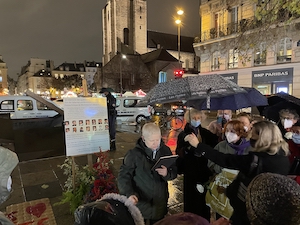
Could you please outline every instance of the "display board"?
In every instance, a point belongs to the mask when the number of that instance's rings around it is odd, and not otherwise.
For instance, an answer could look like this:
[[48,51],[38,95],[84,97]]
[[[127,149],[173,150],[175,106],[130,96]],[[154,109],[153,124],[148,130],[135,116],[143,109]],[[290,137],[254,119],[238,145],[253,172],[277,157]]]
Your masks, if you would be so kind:
[[100,151],[105,151],[109,150],[110,146],[109,141],[109,128],[107,110],[107,103],[105,97],[97,98],[87,98],[85,97],[81,98],[64,98],[64,125],[66,144],[66,156],[74,156],[95,153]]

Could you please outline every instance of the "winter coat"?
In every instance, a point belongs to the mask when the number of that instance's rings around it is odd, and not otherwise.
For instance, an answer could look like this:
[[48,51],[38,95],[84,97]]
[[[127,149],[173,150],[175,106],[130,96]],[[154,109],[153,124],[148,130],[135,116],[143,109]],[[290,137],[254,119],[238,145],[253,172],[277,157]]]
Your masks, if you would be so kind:
[[120,168],[118,176],[118,186],[120,194],[127,196],[136,195],[138,198],[137,206],[145,219],[158,220],[163,218],[167,212],[167,204],[169,196],[167,181],[177,178],[177,171],[176,164],[168,168],[168,172],[166,177],[163,177],[156,172],[151,170],[156,161],[163,156],[172,155],[170,148],[165,145],[162,140],[159,150],[156,152],[155,159],[152,159],[152,150],[148,148],[140,138],[137,142],[135,148],[128,151],[124,158],[123,163]]
[[[196,157],[194,154],[195,149],[189,143],[184,141],[184,137],[192,132],[195,133],[195,131],[191,128],[190,124],[186,124],[184,130],[178,135],[176,153],[180,156],[177,160],[178,173],[184,175],[183,191],[184,203],[184,211],[194,213],[203,217],[209,220],[210,216],[209,208],[206,206],[205,197],[205,193],[200,193],[196,188],[197,184],[203,184],[207,182],[212,174],[207,165],[208,160],[204,157]],[[208,130],[199,126],[197,129],[200,134],[202,138],[202,142],[214,147],[217,143],[218,138]]]
[[[235,154],[235,150],[230,146],[226,140],[220,142],[213,148],[216,150],[225,154]],[[214,170],[215,173],[221,173],[222,167],[213,162],[209,160],[208,163],[208,167],[213,170]],[[247,147],[246,147],[243,153],[243,155],[249,154],[248,153],[252,148],[253,147],[249,146]]]
[[17,165],[19,161],[17,155],[12,151],[6,148],[0,146],[0,204],[1,204],[5,201],[6,201],[10,194],[10,192],[7,188],[7,186],[8,180],[12,172]]
[[[226,194],[230,201],[230,203],[234,210],[234,212],[231,218],[233,222],[233,225],[246,225],[250,224],[247,215],[245,200],[241,200],[244,196],[241,195],[241,191],[246,192],[248,185],[254,177],[258,174],[267,172],[279,174],[283,175],[287,175],[289,171],[290,166],[288,157],[284,153],[281,149],[277,154],[273,155],[268,154],[267,151],[263,152],[250,152],[246,155],[241,155],[225,154],[215,150],[209,146],[201,143],[199,143],[197,147],[196,154],[203,156],[221,166],[225,168],[238,170],[240,171],[235,180],[227,187]],[[258,155],[258,167],[251,172],[251,166],[254,161],[254,155]],[[242,182],[244,186],[242,191],[240,184]]]
[[289,158],[290,162],[293,163],[295,157],[300,157],[300,144],[297,144],[292,141],[294,140],[288,140],[287,142],[289,146],[290,153]]
[[115,117],[117,115],[116,108],[116,98],[109,92],[106,97],[107,99],[107,105],[108,115],[109,119],[111,117]]

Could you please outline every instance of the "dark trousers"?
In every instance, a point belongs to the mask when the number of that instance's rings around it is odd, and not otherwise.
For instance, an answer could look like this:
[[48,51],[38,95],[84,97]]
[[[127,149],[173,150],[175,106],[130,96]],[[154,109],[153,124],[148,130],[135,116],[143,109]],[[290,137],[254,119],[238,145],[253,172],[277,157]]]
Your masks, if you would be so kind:
[[113,141],[115,141],[116,131],[116,116],[114,115],[110,115],[108,116],[109,126],[109,131],[110,139],[111,143]]

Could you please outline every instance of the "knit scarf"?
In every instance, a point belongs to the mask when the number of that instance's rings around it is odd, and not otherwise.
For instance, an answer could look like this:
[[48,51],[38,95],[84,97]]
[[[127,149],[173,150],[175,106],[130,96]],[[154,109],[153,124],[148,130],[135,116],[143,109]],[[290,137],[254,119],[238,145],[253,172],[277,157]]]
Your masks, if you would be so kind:
[[245,149],[250,146],[250,141],[245,139],[246,138],[242,138],[236,143],[229,143],[227,142],[229,146],[235,150],[235,154],[238,155],[243,155]]

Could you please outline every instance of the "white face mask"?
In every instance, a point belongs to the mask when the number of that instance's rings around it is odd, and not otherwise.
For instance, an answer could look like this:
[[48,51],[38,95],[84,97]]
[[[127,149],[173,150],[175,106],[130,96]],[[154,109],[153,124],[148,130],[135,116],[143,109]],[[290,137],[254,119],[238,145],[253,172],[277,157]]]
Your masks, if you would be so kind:
[[231,143],[237,140],[238,140],[238,138],[237,134],[230,132],[226,132],[225,135],[228,142]]
[[224,117],[227,121],[231,119],[231,116],[226,114],[224,114]]
[[284,119],[284,125],[283,123],[285,130],[287,128],[291,128],[293,125],[293,121],[288,119]]

